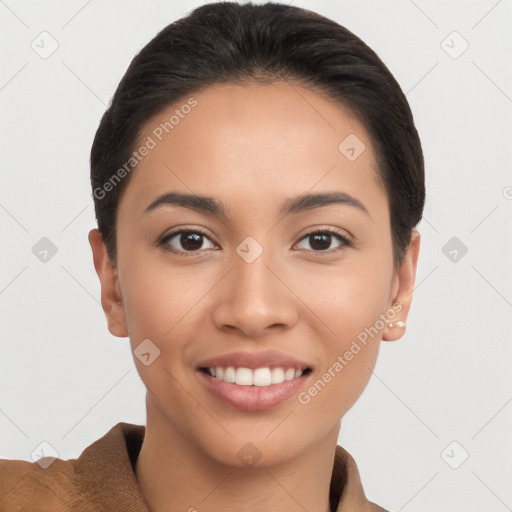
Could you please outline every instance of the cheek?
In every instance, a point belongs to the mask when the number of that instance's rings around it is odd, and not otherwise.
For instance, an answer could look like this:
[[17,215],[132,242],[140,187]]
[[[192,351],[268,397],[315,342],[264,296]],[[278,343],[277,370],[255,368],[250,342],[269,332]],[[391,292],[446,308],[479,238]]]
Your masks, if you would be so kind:
[[[162,394],[161,399],[176,401],[180,395],[175,391],[180,387],[171,385],[174,376],[180,382],[184,369],[183,359],[189,337],[184,331],[184,327],[191,319],[187,313],[190,309],[179,285],[170,277],[164,278],[162,273],[166,270],[150,266],[146,267],[139,260],[139,265],[126,275],[130,276],[124,288],[126,299],[124,303],[127,322],[130,334],[130,343],[138,373],[150,393],[157,397]],[[152,359],[154,354],[159,354],[147,366],[137,355],[143,342],[147,344],[150,339],[149,350]]]
[[327,358],[324,364],[319,367],[314,380],[311,381],[310,385],[297,395],[301,417],[301,428],[308,432],[318,432],[320,428],[327,432],[338,424],[340,420],[360,397],[368,383],[377,358],[380,344],[378,338],[364,344],[355,339],[349,337],[339,338],[334,342],[324,346],[324,350],[327,350]]
[[389,270],[375,260],[374,264],[341,267],[334,272],[330,271],[322,277],[316,274],[315,279],[310,278],[309,286],[317,292],[309,294],[307,303],[311,311],[317,314],[318,318],[315,323],[324,334],[322,343],[318,350],[322,363],[319,373],[319,380],[312,393],[326,393],[320,401],[327,403],[341,415],[349,409],[360,395],[368,383],[378,355],[382,331],[385,326],[384,318],[388,306],[387,299],[389,295]]
[[370,380],[371,374],[376,362],[380,345],[380,335],[373,338],[369,337],[363,342],[356,337],[352,338],[336,351],[330,362],[328,369],[329,376],[335,375],[331,378],[334,383],[333,390],[334,399],[342,413],[346,412],[354,403],[359,397]]
[[341,265],[337,268],[332,267],[301,277],[300,296],[306,298],[305,302],[311,313],[311,321],[324,329],[335,346],[341,349],[347,341],[357,336],[362,330],[375,324],[381,313],[385,313],[387,307],[390,290],[389,270],[376,263],[372,265]]
[[204,279],[195,279],[189,271],[159,261],[159,258],[145,256],[147,264],[144,263],[144,254],[143,257],[127,261],[120,276],[123,282],[124,306],[130,332],[135,335],[162,339],[172,334],[179,326],[186,325],[190,320],[189,314],[204,293]]
[[321,363],[314,379],[302,395],[298,397],[299,403],[312,406],[325,420],[325,425],[335,422],[349,410],[361,395],[369,381],[378,356],[381,338],[380,333],[374,330],[375,316],[366,310],[355,312],[352,308],[351,313],[344,312],[337,315],[337,323],[333,324],[336,331],[336,336],[331,336],[322,343]]
[[[123,288],[124,300],[123,298],[132,351],[136,349],[142,341],[148,339],[158,347],[160,353],[154,367],[164,368],[175,374],[186,372],[191,360],[190,353],[194,345],[191,341],[199,337],[205,320],[204,316],[206,312],[203,305],[212,286],[211,280],[201,270],[194,274],[189,268],[168,265],[164,262],[160,264],[154,261],[145,266],[142,259],[136,259],[132,266],[125,265]],[[150,389],[156,376],[151,366],[145,367],[136,361],[141,378]]]

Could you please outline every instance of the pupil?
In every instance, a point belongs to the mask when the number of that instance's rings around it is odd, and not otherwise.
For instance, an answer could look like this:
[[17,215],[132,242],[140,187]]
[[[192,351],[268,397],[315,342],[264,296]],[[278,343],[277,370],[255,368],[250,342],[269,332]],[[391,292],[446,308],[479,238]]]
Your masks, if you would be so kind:
[[[180,242],[182,245],[182,247],[188,250],[193,251],[200,249],[202,244],[202,235],[195,233],[183,233],[180,238]],[[191,244],[190,241],[192,238],[194,239]],[[194,241],[196,242],[194,246]]]
[[330,244],[331,235],[327,234],[314,234],[316,235],[312,235],[313,240],[322,240],[324,243],[317,244],[316,242],[311,243],[312,248],[315,249],[324,250],[329,248]]

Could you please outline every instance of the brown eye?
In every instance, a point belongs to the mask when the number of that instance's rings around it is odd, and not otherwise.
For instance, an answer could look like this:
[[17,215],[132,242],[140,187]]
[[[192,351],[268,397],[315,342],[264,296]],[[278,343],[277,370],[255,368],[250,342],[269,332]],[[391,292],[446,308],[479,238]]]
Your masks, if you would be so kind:
[[160,240],[158,244],[173,252],[182,253],[192,253],[200,251],[203,247],[204,241],[205,239],[209,240],[206,234],[199,230],[180,230],[167,234]]
[[320,230],[309,233],[302,238],[301,242],[304,240],[309,240],[310,248],[305,249],[316,252],[334,252],[338,249],[329,250],[332,242],[337,240],[341,244],[337,247],[350,246],[351,242],[347,238],[332,230]]

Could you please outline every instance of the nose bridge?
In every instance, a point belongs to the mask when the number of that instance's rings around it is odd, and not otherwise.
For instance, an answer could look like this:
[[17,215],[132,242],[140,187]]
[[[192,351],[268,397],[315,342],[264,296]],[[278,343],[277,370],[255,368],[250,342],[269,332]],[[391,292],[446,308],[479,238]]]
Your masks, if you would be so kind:
[[[264,308],[271,307],[269,303],[278,293],[276,279],[273,273],[270,271],[271,261],[274,260],[269,243],[265,243],[265,247],[254,238],[250,236],[244,239],[237,247],[233,259],[233,275],[232,277],[234,286],[232,291],[237,297],[237,304],[244,304],[246,301],[249,307],[255,307]],[[260,302],[259,306],[255,305],[256,302]]]
[[256,336],[268,326],[293,322],[295,318],[293,301],[287,288],[276,275],[280,272],[274,268],[276,260],[270,248],[265,247],[252,237],[247,237],[236,247],[232,260],[232,268],[227,277],[228,278],[222,298],[215,311],[215,320],[219,327],[228,325],[239,328],[248,335]]

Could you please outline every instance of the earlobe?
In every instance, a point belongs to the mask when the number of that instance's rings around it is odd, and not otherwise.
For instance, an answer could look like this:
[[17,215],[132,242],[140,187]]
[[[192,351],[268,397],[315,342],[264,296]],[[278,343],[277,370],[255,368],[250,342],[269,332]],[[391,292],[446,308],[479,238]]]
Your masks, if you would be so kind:
[[417,229],[413,229],[410,242],[402,264],[397,272],[398,284],[398,290],[395,296],[392,300],[393,305],[397,303],[401,305],[400,311],[388,322],[383,330],[382,340],[387,341],[394,341],[399,339],[405,334],[406,322],[412,301],[420,246],[420,234]]
[[117,274],[117,270],[111,263],[103,240],[101,234],[98,229],[92,229],[89,233],[88,239],[92,249],[94,265],[95,269],[100,281],[101,289],[101,304],[107,319],[108,328],[111,334],[117,337],[127,337],[129,334],[126,325],[126,317]]

